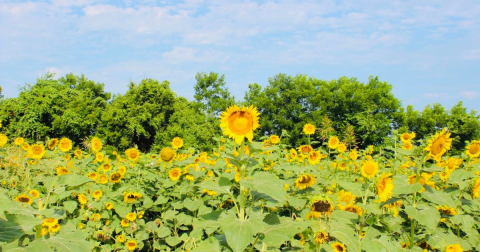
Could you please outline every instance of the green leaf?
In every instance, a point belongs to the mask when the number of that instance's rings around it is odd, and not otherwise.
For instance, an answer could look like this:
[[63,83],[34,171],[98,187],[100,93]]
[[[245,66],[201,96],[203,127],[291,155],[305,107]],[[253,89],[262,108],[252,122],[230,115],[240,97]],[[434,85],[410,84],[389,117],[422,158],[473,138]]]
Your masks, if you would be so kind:
[[157,230],[156,229],[158,237],[163,238],[169,236],[171,234],[171,230],[168,228],[164,226],[160,226]]
[[393,193],[396,195],[408,194],[412,194],[421,190],[423,187],[420,183],[415,183],[411,185],[408,182],[408,178],[404,176],[399,176],[394,178],[393,182],[394,186]]
[[294,221],[290,218],[286,217],[279,217],[275,214],[270,214],[265,217],[264,221],[269,224],[263,231],[261,231],[264,235],[263,242],[268,246],[278,247],[286,241],[291,239],[298,233],[302,232],[309,227],[309,223],[304,221],[298,222]]
[[431,231],[433,231],[437,226],[441,216],[438,210],[432,207],[428,206],[427,206],[423,209],[416,209],[415,207],[411,206],[405,206],[405,211],[409,216],[417,221],[417,223],[425,226]]
[[332,221],[330,225],[330,232],[331,236],[336,238],[341,242],[345,244],[348,248],[348,251],[356,252],[360,252],[360,243],[358,237],[357,237],[353,227],[344,223],[336,221]]
[[275,175],[267,172],[258,172],[253,175],[251,180],[241,181],[245,186],[262,194],[269,197],[262,197],[269,201],[284,202],[286,199],[286,193],[283,188],[284,182]]
[[352,193],[358,197],[363,195],[365,194],[364,190],[365,191],[362,187],[362,184],[349,182],[341,180],[339,180],[335,182],[343,188],[343,189]]
[[204,205],[204,204],[203,200],[196,200],[194,201],[188,198],[184,200],[184,207],[193,212],[194,211],[200,208],[200,206]]
[[59,178],[57,187],[61,185],[64,185],[70,188],[76,187],[89,182],[91,182],[93,181],[89,178],[88,177],[75,174],[68,174],[60,177]]
[[67,212],[72,213],[75,211],[78,205],[77,201],[67,201],[63,202],[64,207]]
[[221,251],[220,246],[218,241],[214,239],[211,239],[203,241],[194,249],[190,251],[192,252],[216,252]]
[[263,228],[264,224],[262,220],[263,219],[261,215],[251,215],[249,219],[241,220],[233,213],[226,214],[226,213],[220,216],[219,220],[221,227],[224,232],[228,245],[232,248],[234,252],[243,252],[246,247],[254,241],[254,236],[257,232]]
[[8,242],[12,241],[21,237],[24,233],[25,232],[21,231],[22,228],[16,223],[8,221],[3,221],[5,220],[0,219],[0,242]]
[[172,247],[177,245],[182,242],[182,239],[180,237],[174,236],[172,237],[167,237],[165,240],[168,245],[172,246]]
[[454,208],[459,205],[460,201],[455,202],[452,198],[450,194],[445,192],[441,191],[434,190],[428,186],[425,186],[426,190],[422,193],[422,197],[431,202],[442,206],[446,205],[450,207],[454,207]]
[[43,238],[37,239],[30,243],[26,251],[31,252],[65,251],[72,252],[79,252],[90,251],[90,242],[86,241],[85,236],[83,232],[77,231],[79,232],[73,232],[61,234],[56,235],[47,239]]
[[288,200],[289,205],[295,208],[296,209],[302,209],[305,205],[307,202],[307,200],[298,198],[296,197],[289,197]]

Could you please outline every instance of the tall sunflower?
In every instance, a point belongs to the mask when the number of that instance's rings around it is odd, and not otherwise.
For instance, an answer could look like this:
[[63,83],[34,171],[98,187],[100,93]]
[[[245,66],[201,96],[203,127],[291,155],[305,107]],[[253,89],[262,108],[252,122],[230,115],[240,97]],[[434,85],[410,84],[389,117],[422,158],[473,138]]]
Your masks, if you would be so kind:
[[140,158],[140,151],[138,149],[134,148],[130,148],[126,150],[125,153],[128,159],[135,162]]
[[394,185],[393,183],[393,179],[391,178],[392,174],[390,173],[386,173],[388,174],[383,173],[376,187],[377,187],[377,192],[379,196],[381,202],[384,202],[391,198],[393,194]]
[[308,174],[304,174],[297,178],[295,182],[295,185],[297,188],[302,190],[312,186],[315,184],[316,180],[312,175]]
[[163,161],[168,162],[169,162],[174,159],[176,155],[174,150],[172,148],[168,147],[164,148],[163,148],[160,153],[160,157]]
[[303,130],[304,134],[309,135],[311,135],[315,133],[316,127],[312,124],[308,123],[304,125]]
[[408,133],[407,131],[407,133],[403,133],[400,137],[400,140],[403,142],[409,142],[416,137],[416,136],[415,132]]
[[311,152],[308,158],[309,164],[314,165],[318,164],[324,156],[322,155],[320,151],[314,151],[312,152]]
[[182,174],[182,170],[181,169],[177,167],[178,168],[174,168],[169,171],[169,176],[170,180],[175,181],[179,180]]
[[221,123],[220,126],[223,130],[223,134],[235,140],[236,143],[239,144],[243,141],[245,137],[251,142],[253,138],[253,131],[259,127],[259,114],[256,107],[252,106],[248,107],[243,107],[241,108],[235,105],[233,105],[223,112],[220,118]]
[[50,139],[50,141],[48,143],[48,149],[53,150],[56,146],[58,143],[58,139],[56,138],[52,138],[54,139]]
[[39,144],[34,144],[30,146],[28,150],[28,156],[33,159],[38,159],[36,160],[42,159],[46,152],[44,146]]
[[271,135],[269,139],[272,144],[278,144],[280,141],[280,139],[278,135]]
[[428,145],[424,150],[429,152],[428,154],[428,158],[431,158],[437,161],[439,161],[443,155],[444,154],[445,154],[447,150],[450,150],[452,142],[452,139],[450,138],[451,132],[447,133],[446,129],[443,129],[442,131],[434,135],[432,139],[428,141]]
[[67,152],[71,150],[73,145],[72,146],[72,141],[70,139],[66,138],[62,138],[59,143],[58,145],[60,150],[63,152]]
[[98,152],[102,149],[102,143],[99,138],[95,137],[93,137],[90,143],[91,148],[93,152],[97,153]]
[[375,177],[379,170],[378,163],[372,160],[368,160],[362,165],[361,170],[361,175],[367,178],[371,178]]
[[0,134],[0,147],[3,147],[8,141],[8,137],[4,134]]
[[172,140],[171,144],[174,149],[178,149],[183,147],[183,141],[180,137],[176,137]]
[[465,148],[468,149],[464,152],[471,158],[475,158],[480,156],[480,141],[478,140],[474,140]]
[[340,141],[338,137],[337,136],[333,136],[329,138],[328,143],[328,148],[332,149],[336,149],[340,143]]

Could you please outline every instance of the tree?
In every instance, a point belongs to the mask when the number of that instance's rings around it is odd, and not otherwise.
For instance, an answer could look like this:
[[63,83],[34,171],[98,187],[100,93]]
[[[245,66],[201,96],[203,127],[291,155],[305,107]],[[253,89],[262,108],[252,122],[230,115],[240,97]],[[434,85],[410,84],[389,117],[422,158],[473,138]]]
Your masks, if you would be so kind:
[[229,106],[233,105],[235,100],[225,86],[224,75],[219,75],[218,73],[210,72],[209,74],[203,73],[197,73],[195,78],[197,82],[194,87],[195,91],[195,99],[203,110],[208,114],[212,114],[217,116]]

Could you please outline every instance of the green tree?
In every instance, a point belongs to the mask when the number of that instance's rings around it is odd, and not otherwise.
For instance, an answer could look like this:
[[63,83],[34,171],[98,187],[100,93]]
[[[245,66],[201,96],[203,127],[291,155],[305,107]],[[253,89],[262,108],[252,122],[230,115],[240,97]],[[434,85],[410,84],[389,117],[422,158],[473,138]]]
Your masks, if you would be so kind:
[[38,79],[34,85],[27,84],[20,92],[19,97],[6,99],[0,102],[0,118],[9,135],[22,136],[34,140],[43,140],[49,137],[67,137],[78,144],[84,139],[93,134],[99,122],[101,113],[107,107],[107,102],[110,98],[110,93],[104,92],[104,84],[95,82],[87,79],[83,76],[77,76],[70,74],[57,80],[53,79],[54,75],[49,73]]
[[233,105],[235,101],[234,97],[232,97],[230,93],[226,87],[225,79],[225,75],[219,75],[218,73],[210,72],[209,74],[203,73],[197,73],[195,78],[197,82],[194,87],[195,91],[195,99],[203,110],[208,114],[212,114],[217,116],[229,106]]

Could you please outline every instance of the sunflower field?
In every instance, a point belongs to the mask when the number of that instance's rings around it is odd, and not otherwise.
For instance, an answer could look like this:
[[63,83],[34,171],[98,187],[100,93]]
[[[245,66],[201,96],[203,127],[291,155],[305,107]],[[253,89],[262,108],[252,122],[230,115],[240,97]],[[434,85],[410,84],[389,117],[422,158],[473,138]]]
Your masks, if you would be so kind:
[[43,142],[30,142],[23,138],[0,134],[0,251],[197,251],[337,251],[365,252],[396,251],[480,251],[480,139],[464,143],[464,150],[457,155],[449,154],[452,147],[451,132],[444,128],[423,140],[417,140],[415,132],[401,134],[393,131],[389,144],[358,149],[334,136],[318,142],[318,128],[312,123],[304,124],[302,136],[308,138],[308,145],[288,146],[281,141],[288,133],[260,137],[253,141],[261,116],[255,106],[239,107],[233,104],[220,115],[220,127],[224,134],[213,138],[217,146],[209,152],[202,152],[193,148],[184,148],[183,139],[176,137],[158,153],[142,153],[136,146],[121,152],[106,147],[102,139],[93,137],[77,148],[69,138],[48,139]]

